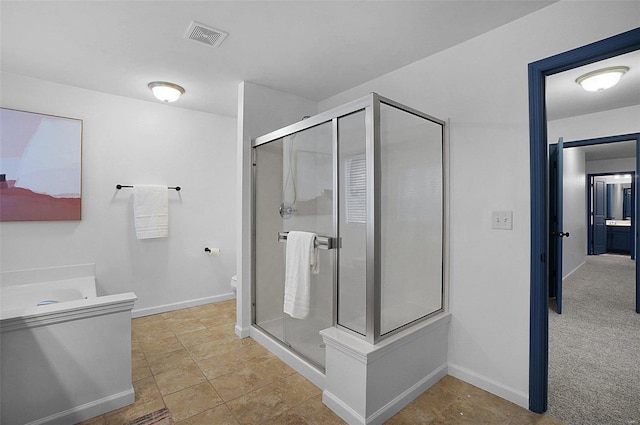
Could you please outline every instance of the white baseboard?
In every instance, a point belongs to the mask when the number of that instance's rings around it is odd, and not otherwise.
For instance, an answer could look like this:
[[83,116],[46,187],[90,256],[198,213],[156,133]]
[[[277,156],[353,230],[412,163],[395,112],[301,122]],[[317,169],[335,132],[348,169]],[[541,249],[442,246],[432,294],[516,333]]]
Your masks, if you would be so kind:
[[240,327],[242,326],[236,325],[235,328],[235,332],[238,337],[242,338],[246,338],[250,336],[250,329],[249,327],[245,328]]
[[79,406],[51,415],[29,423],[26,425],[63,425],[77,423],[84,421],[103,414],[134,403],[135,399],[134,388]]
[[374,425],[382,425],[394,415],[401,410],[445,376],[447,375],[448,365],[444,364],[399,395],[380,409],[368,417],[364,418],[334,395],[327,390],[323,391],[323,403],[325,404],[349,424]]
[[322,399],[323,403],[339,416],[347,423],[352,425],[355,424],[365,424],[365,418],[360,415],[354,410],[341,400],[333,394],[327,390],[324,390],[322,394]]
[[514,403],[526,409],[529,409],[529,398],[527,394],[504,385],[484,376],[478,374],[465,368],[449,363],[448,368],[448,374],[505,399]]
[[145,308],[132,310],[132,317],[134,318],[157,314],[176,310],[186,308],[192,307],[234,299],[236,295],[232,292],[229,293],[215,296],[183,301],[180,302]]

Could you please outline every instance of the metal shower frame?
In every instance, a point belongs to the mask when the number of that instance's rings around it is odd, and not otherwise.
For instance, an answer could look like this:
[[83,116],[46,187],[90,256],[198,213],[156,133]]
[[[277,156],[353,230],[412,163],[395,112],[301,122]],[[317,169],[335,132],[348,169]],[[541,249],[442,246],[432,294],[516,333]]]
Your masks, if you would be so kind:
[[[364,110],[366,131],[365,154],[366,164],[374,164],[366,167],[366,206],[367,212],[366,235],[366,318],[365,336],[338,323],[338,280],[339,260],[338,249],[333,250],[334,259],[333,276],[333,325],[372,344],[376,344],[385,338],[400,332],[417,323],[422,322],[447,309],[448,292],[446,283],[448,276],[446,264],[448,263],[448,182],[446,122],[437,118],[374,93],[316,115],[256,138],[252,143],[252,266],[252,324],[256,326],[256,290],[255,286],[256,278],[256,147],[278,140],[290,135],[332,121],[333,205],[333,237],[340,237],[339,220],[339,196],[338,189],[340,185],[339,163],[338,122],[339,118]],[[422,317],[407,323],[393,330],[381,335],[381,264],[375,259],[381,257],[381,233],[380,229],[381,205],[380,196],[375,193],[381,182],[380,137],[380,104],[385,104],[440,125],[442,129],[442,267],[441,308]]]

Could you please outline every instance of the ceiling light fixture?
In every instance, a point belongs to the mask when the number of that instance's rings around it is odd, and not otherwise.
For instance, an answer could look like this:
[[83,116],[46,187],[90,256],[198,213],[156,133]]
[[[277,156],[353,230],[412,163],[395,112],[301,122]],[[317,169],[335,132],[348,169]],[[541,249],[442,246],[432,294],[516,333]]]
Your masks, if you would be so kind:
[[176,84],[168,82],[160,81],[156,81],[148,84],[149,89],[151,90],[156,98],[166,103],[171,102],[178,100],[181,95],[184,94],[185,90],[184,88]]
[[610,67],[590,72],[581,76],[576,79],[576,83],[580,84],[586,91],[601,91],[612,87],[617,84],[625,73],[629,71],[629,67],[623,66],[617,66],[615,67]]

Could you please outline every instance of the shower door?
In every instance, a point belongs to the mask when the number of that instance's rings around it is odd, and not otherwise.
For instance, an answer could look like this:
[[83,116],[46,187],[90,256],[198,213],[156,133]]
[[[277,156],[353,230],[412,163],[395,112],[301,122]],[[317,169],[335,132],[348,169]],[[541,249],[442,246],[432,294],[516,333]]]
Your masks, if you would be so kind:
[[255,228],[254,313],[254,323],[292,349],[324,369],[324,348],[318,331],[333,326],[334,278],[334,265],[336,261],[336,250],[321,246],[319,250],[319,274],[311,274],[310,291],[310,314],[305,319],[296,319],[283,312],[283,301],[285,281],[286,249],[286,234],[290,231],[303,231],[316,233],[320,237],[335,237],[336,226],[334,222],[334,173],[332,123],[328,121],[324,123],[254,147],[254,184]]

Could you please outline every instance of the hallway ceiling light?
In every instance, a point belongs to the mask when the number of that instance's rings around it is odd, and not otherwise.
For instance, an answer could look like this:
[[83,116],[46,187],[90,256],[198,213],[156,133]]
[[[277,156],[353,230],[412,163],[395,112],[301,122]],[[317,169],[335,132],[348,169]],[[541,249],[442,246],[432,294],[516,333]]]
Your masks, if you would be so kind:
[[610,67],[590,72],[581,76],[576,79],[576,83],[580,84],[586,91],[601,91],[610,88],[617,84],[625,73],[629,71],[629,67],[623,66],[617,66],[615,67]]
[[149,89],[151,90],[156,98],[166,103],[171,102],[178,100],[181,95],[184,94],[185,90],[184,88],[176,84],[168,82],[159,81],[155,81],[148,84]]

